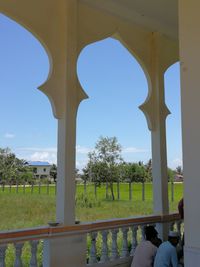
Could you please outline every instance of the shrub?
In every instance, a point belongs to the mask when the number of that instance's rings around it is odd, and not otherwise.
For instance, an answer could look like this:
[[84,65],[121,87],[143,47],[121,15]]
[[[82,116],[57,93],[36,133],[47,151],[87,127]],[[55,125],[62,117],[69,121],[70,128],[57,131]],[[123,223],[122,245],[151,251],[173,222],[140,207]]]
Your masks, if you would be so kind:
[[82,194],[76,196],[76,206],[84,208],[83,207],[89,208],[98,207],[102,206],[101,205],[101,204],[100,200],[98,200],[93,196],[90,194],[86,194],[86,195],[82,193]]

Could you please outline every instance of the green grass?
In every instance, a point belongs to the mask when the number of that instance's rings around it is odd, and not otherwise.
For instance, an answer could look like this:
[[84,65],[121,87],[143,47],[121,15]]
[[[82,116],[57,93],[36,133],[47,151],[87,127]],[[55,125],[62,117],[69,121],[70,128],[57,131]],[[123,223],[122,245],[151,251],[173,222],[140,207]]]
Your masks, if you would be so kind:
[[[76,189],[76,218],[81,221],[92,221],[104,219],[126,217],[143,215],[147,215],[153,213],[152,188],[152,184],[145,184],[145,201],[142,201],[142,184],[134,184],[133,187],[132,200],[129,200],[129,184],[120,184],[120,200],[111,201],[110,194],[106,200],[106,189],[104,184],[96,189],[96,198],[94,192],[94,185],[91,184],[87,186],[87,195],[84,194],[84,185],[78,185]],[[48,191],[47,186],[34,186],[34,190],[32,192],[31,187],[22,188],[24,187],[14,188],[5,187],[4,191],[0,187],[0,230],[27,228],[44,225],[47,225],[48,221],[55,220],[55,201],[56,199],[54,186],[50,186]],[[183,184],[174,184],[174,202],[170,202],[170,211],[177,211],[177,204],[183,193]],[[14,250],[13,245],[9,245],[6,256],[6,266],[9,267],[13,266],[14,256]],[[29,266],[30,256],[30,246],[27,241],[23,249],[23,266]],[[37,256],[39,263],[39,267],[42,266],[42,243],[40,242]],[[101,249],[101,238],[98,238],[97,243],[97,254],[100,255]],[[169,200],[171,200],[171,185],[169,185]],[[116,199],[117,197],[117,185],[114,186]],[[90,241],[88,238],[88,250],[90,245]],[[121,240],[119,237],[119,243]],[[119,247],[121,246],[120,242]]]
[[[1,187],[0,189],[0,207],[1,205],[0,214],[0,230],[16,229],[43,225],[47,225],[48,221],[55,220],[55,190],[54,186],[49,186],[49,195],[46,186],[41,186],[40,191],[37,185],[31,194],[31,187],[26,188],[24,193],[23,187],[19,187],[17,193],[16,188],[12,188],[10,193],[10,187],[5,187],[3,192]],[[94,185],[91,184],[87,186],[87,204],[82,204],[83,200],[82,199],[84,192],[84,185],[77,185],[76,194],[79,199],[76,206],[76,216],[79,221],[92,221],[104,219],[135,216],[151,214],[153,212],[152,189],[152,184],[145,184],[145,201],[142,201],[142,184],[133,184],[132,200],[129,200],[129,184],[120,184],[120,200],[111,201],[110,197],[106,200],[106,193],[105,185],[97,188],[97,194],[96,199],[94,193]],[[177,204],[183,193],[183,184],[174,184],[174,202],[170,202],[170,211],[177,211]],[[169,200],[171,200],[171,186],[169,183]],[[115,195],[117,199],[117,188],[115,184]]]

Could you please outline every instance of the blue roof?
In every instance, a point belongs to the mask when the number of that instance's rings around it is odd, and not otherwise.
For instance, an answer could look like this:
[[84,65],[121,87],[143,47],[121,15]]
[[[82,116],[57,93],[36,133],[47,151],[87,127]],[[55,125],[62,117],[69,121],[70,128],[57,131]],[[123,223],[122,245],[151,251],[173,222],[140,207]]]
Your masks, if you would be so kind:
[[29,161],[28,164],[30,166],[51,166],[51,164],[47,162],[37,161]]

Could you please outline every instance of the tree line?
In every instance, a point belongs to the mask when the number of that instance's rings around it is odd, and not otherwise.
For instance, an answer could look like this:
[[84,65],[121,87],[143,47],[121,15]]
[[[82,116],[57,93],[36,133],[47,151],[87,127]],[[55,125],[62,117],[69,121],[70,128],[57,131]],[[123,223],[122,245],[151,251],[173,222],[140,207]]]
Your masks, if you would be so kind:
[[[15,154],[12,152],[10,148],[0,148],[0,183],[3,184],[22,184],[25,182],[31,184],[37,180],[33,177],[35,172],[34,167],[29,166],[27,161],[26,160],[17,158]],[[51,168],[51,170],[50,174],[55,181],[57,174],[57,168],[55,164],[53,164]]]
[[[122,147],[118,141],[116,137],[100,137],[96,143],[94,150],[88,154],[88,162],[87,164],[80,173],[78,169],[76,169],[76,177],[80,177],[84,182],[93,182],[96,186],[100,186],[102,182],[103,183],[108,183],[112,197],[114,199],[113,183],[118,182],[152,182],[152,160],[150,159],[146,164],[141,161],[137,162],[125,162],[122,156]],[[0,183],[22,183],[26,182],[31,183],[35,181],[34,176],[34,172],[33,168],[29,166],[25,160],[17,158],[15,154],[8,148],[0,148]],[[179,165],[176,170],[168,169],[168,180],[172,182],[176,173],[182,174],[182,169]],[[57,167],[54,163],[51,168],[50,174],[52,178],[56,181],[57,175]]]
[[[107,183],[109,186],[112,198],[114,201],[115,195],[114,197],[113,183],[118,182],[143,182],[152,182],[152,162],[151,158],[145,165],[142,161],[136,163],[130,162],[125,162],[121,154],[122,148],[118,141],[116,137],[100,137],[95,146],[94,150],[88,154],[88,162],[86,166],[82,171],[82,173],[80,176],[84,182],[92,182],[99,186],[103,183]],[[174,175],[178,172],[169,168],[168,169],[168,180],[173,182]],[[179,172],[182,172],[181,166],[177,167]]]

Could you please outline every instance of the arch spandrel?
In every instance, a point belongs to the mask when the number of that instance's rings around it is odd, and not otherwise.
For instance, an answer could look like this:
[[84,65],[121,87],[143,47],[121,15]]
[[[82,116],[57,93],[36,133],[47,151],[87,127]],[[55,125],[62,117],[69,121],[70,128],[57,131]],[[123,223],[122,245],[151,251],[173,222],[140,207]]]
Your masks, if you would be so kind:
[[65,97],[66,65],[66,34],[62,34],[66,31],[66,20],[64,19],[66,16],[66,4],[65,0],[57,2],[53,0],[35,1],[18,0],[13,2],[12,0],[0,0],[0,12],[9,17],[21,25],[34,35],[42,45],[48,54],[50,65],[50,71],[47,80],[43,84],[38,87],[41,91],[47,95],[51,103],[54,115],[57,118],[61,118],[63,114],[65,105],[64,101]]
[[[78,106],[79,102],[83,99],[87,97],[85,94],[78,81],[76,71],[76,61],[81,50],[87,45],[96,41],[101,40],[110,36],[114,36],[114,34],[119,33],[121,41],[138,60],[146,74],[147,80],[152,79],[151,70],[151,59],[150,46],[148,40],[151,33],[138,25],[134,25],[122,20],[118,17],[94,8],[86,6],[77,1],[68,1],[62,0],[58,2],[53,0],[34,1],[20,0],[14,2],[11,0],[0,0],[0,11],[10,17],[33,33],[42,44],[48,53],[50,64],[50,69],[49,76],[46,82],[39,87],[50,99],[55,117],[61,118],[65,112],[67,100],[66,99],[70,91],[69,87],[76,91],[74,103]],[[174,59],[165,58],[166,63],[166,68]],[[147,100],[151,98],[151,86],[149,86],[149,92]],[[174,51],[168,44],[168,50]],[[72,65],[69,71],[69,60]],[[71,83],[70,79],[73,79],[73,83]],[[74,46],[73,50],[70,48]]]
[[[155,130],[157,126],[158,120],[158,110],[154,108],[159,106],[159,115],[160,119],[165,120],[170,113],[170,112],[164,101],[164,96],[162,92],[163,90],[162,86],[165,86],[161,83],[164,79],[164,73],[168,67],[168,66],[177,61],[178,57],[178,46],[177,42],[173,41],[162,35],[158,33],[154,33],[150,32],[146,33],[141,31],[135,31],[136,34],[130,35],[126,34],[127,28],[124,35],[122,30],[119,36],[123,36],[123,40],[125,40],[126,45],[131,53],[137,58],[143,69],[146,75],[148,83],[148,94],[145,102],[141,105],[139,107],[143,112],[146,118],[149,130]],[[160,92],[158,97],[157,85],[158,82],[160,87]]]

